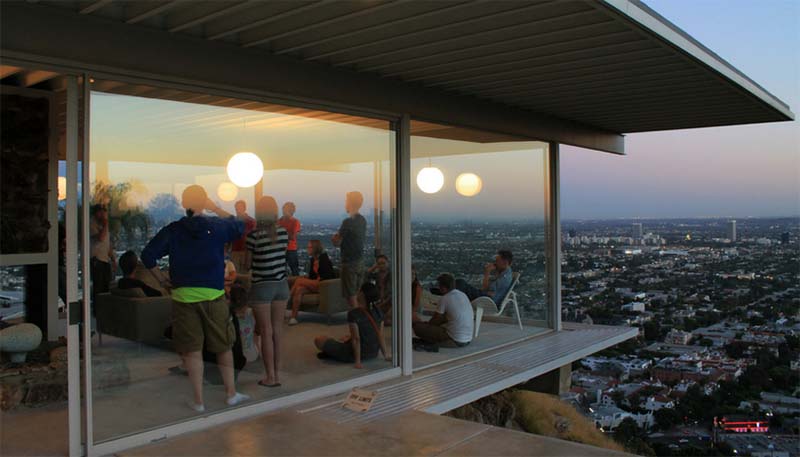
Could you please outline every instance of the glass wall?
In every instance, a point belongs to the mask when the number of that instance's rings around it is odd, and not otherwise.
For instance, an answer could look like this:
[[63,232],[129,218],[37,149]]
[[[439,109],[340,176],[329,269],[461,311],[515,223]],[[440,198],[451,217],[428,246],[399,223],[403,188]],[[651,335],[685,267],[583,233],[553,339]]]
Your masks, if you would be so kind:
[[[420,299],[415,305],[414,367],[419,368],[465,356],[545,332],[548,313],[546,294],[545,230],[547,173],[546,168],[547,143],[523,140],[508,136],[417,121],[411,121],[412,221],[412,258],[419,286],[414,286]],[[443,274],[450,277],[457,292],[450,295],[439,281]]]
[[[382,267],[379,254],[392,259],[392,194],[396,137],[388,121],[302,108],[96,80],[91,95],[91,214],[93,310],[101,340],[92,350],[93,425],[95,441],[102,441],[219,411],[324,386],[392,367],[391,327],[381,328],[391,311],[392,273]],[[233,371],[236,391],[250,398],[234,397],[224,378]],[[351,342],[352,327],[359,329],[357,346]],[[354,345],[360,349],[361,365],[355,362]]]
[[0,85],[0,108],[2,121],[0,166],[0,455],[63,455],[68,452],[66,315],[64,311],[63,288],[64,258],[63,213],[57,209],[61,197],[57,191],[57,167],[65,152],[60,148],[65,134],[62,74],[0,64],[0,71],[4,77]]

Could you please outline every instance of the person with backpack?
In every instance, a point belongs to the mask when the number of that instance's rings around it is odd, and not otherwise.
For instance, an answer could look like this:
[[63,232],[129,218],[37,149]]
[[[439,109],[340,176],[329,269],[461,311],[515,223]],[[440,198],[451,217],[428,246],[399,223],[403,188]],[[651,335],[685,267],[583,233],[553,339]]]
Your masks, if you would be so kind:
[[[235,339],[232,347],[234,374],[234,378],[238,381],[238,375],[248,362],[254,360],[259,356],[254,343],[254,321],[252,313],[248,306],[247,290],[239,284],[234,284],[230,290],[230,315],[235,331]],[[223,385],[223,377],[216,360],[216,354],[208,350],[207,346],[203,347],[203,359],[206,366],[204,372],[205,380],[214,385]]]
[[349,334],[338,340],[328,336],[317,336],[313,342],[319,351],[318,358],[323,359],[329,359],[346,363],[354,363],[355,368],[363,368],[362,361],[376,358],[379,352],[383,354],[385,360],[391,361],[391,354],[387,350],[383,335],[383,314],[380,309],[380,293],[377,286],[371,283],[364,283],[357,296],[358,306],[348,311],[347,316]]

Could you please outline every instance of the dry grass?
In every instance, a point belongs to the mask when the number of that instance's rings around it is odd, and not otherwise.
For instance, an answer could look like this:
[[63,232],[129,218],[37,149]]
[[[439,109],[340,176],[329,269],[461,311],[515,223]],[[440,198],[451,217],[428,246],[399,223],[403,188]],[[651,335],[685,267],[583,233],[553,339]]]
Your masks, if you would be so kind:
[[[623,447],[597,430],[592,422],[577,411],[570,405],[563,402],[557,397],[551,395],[535,392],[518,390],[512,393],[512,400],[516,409],[516,420],[527,432],[566,440],[617,451],[626,452]],[[560,415],[570,423],[566,430],[561,432],[555,428]]]

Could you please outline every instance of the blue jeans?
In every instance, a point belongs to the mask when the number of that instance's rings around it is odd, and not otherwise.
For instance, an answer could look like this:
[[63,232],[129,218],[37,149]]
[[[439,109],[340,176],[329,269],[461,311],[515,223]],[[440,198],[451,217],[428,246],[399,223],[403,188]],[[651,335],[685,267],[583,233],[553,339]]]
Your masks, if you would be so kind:
[[286,262],[288,267],[290,271],[291,276],[299,276],[299,265],[298,254],[296,250],[286,250]]
[[461,291],[467,295],[470,301],[472,301],[479,297],[488,295],[485,292],[469,284],[464,280],[464,279],[460,278],[455,280],[455,288]]

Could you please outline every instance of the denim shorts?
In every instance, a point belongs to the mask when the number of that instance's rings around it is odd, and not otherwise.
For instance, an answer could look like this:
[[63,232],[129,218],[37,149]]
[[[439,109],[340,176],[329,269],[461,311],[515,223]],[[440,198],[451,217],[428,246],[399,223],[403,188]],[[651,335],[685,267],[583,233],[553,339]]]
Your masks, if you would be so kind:
[[289,290],[287,280],[284,279],[279,281],[262,281],[253,283],[251,287],[249,300],[250,306],[256,306],[268,304],[274,301],[284,301],[289,299]]

